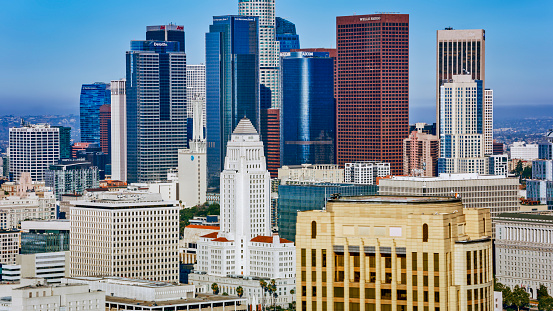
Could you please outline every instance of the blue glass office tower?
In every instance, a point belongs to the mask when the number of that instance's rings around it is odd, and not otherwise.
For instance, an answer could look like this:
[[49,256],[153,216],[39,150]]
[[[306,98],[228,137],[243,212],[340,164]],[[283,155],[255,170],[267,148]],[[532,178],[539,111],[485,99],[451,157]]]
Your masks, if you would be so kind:
[[185,52],[185,37],[184,26],[179,25],[169,24],[170,25],[165,25],[147,26],[146,36],[146,40],[151,41],[168,41],[179,42],[180,46],[178,51]]
[[93,84],[83,84],[82,86],[80,98],[80,120],[81,142],[100,143],[100,123],[99,110],[102,105],[111,103],[111,97],[110,84],[98,82]]
[[296,32],[295,24],[285,19],[276,16],[275,21],[275,32],[276,40],[280,42],[280,52],[289,52],[293,49],[300,49],[300,43],[299,36]]
[[336,120],[334,94],[333,90],[334,82],[334,63],[328,52],[295,52],[281,58],[282,89],[281,130],[282,134],[281,145],[281,165],[317,164],[335,164],[335,134]]
[[126,53],[127,138],[127,163],[128,167],[127,182],[146,182],[167,180],[167,171],[178,166],[178,149],[187,148],[186,87],[186,54],[182,51],[180,42],[176,41],[131,41],[131,50]]
[[258,17],[240,16],[219,16],[213,18],[213,22],[206,36],[206,119],[207,149],[207,176],[208,188],[219,188],[219,175],[223,168],[227,142],[230,138],[231,133],[243,117],[248,117],[259,132],[260,107],[259,92],[260,87],[259,74],[259,28]]

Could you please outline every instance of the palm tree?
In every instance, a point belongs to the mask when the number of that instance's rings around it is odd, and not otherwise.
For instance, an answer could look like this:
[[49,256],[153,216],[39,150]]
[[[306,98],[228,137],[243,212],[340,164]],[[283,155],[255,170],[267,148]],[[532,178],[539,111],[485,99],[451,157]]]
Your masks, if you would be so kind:
[[264,305],[265,292],[267,291],[267,284],[264,280],[260,280],[261,291],[262,295],[261,300],[261,305],[263,311]]
[[243,295],[244,291],[242,287],[240,286],[236,288],[236,291],[237,295],[241,298]]
[[275,309],[275,298],[278,297],[277,292],[276,280],[272,279],[267,287],[268,289],[268,291],[272,300],[273,310]]

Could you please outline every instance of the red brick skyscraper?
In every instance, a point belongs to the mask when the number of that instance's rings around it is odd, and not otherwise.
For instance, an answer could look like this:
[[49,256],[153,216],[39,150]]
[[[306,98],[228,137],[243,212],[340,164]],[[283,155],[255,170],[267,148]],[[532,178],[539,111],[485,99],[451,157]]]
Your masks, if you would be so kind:
[[408,137],[409,117],[409,14],[374,14],[337,17],[337,48],[338,52],[337,95],[337,158],[340,165],[353,161],[376,160],[390,163],[392,174],[399,175],[403,173],[402,145],[404,139]]

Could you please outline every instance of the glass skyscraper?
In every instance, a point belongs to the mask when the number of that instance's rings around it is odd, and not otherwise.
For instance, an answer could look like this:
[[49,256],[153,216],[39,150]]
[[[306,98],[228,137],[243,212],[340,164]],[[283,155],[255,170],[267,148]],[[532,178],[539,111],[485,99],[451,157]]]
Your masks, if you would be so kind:
[[284,53],[281,62],[282,84],[282,107],[281,112],[282,116],[281,164],[286,165],[315,164],[335,164],[335,131],[336,123],[335,104],[333,87],[334,83],[334,62],[327,52],[294,52],[292,53]]
[[82,86],[80,98],[80,120],[81,142],[100,143],[100,106],[111,103],[111,99],[110,84],[98,82],[93,84],[83,84]]
[[249,118],[259,132],[260,107],[259,94],[259,29],[257,17],[239,16],[220,16],[213,18],[213,24],[206,36],[206,78],[207,164],[208,188],[219,188],[219,175],[223,168],[223,163],[226,153],[226,145],[234,128],[243,117]]
[[187,147],[186,88],[186,55],[181,48],[181,41],[159,41],[148,40],[144,41],[131,41],[131,50],[126,53],[127,136],[127,182],[145,182],[167,180],[168,169],[178,167],[178,149],[183,149]]
[[276,39],[280,44],[280,52],[289,52],[293,49],[300,49],[300,43],[299,36],[296,32],[295,24],[283,18],[277,17],[275,19],[275,27]]
[[185,37],[184,26],[179,25],[169,24],[170,25],[165,25],[147,26],[146,36],[146,40],[151,41],[168,41],[179,42],[179,51],[185,52]]

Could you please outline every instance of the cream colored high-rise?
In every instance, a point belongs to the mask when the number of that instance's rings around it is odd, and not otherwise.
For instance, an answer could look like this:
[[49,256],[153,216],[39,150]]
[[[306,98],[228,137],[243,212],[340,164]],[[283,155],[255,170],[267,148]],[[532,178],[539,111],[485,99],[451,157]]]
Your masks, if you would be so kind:
[[481,311],[492,310],[493,292],[491,225],[489,211],[485,209],[463,209],[460,200],[448,198],[410,197],[348,197],[328,201],[325,211],[298,212],[297,237],[297,311],[391,311],[460,310]]
[[[457,75],[469,72],[473,80],[483,80],[483,89],[485,86],[485,30],[481,29],[457,30],[450,28],[437,31],[437,37],[436,80],[436,100],[437,128],[440,129],[440,85],[453,79],[453,75]],[[442,135],[438,131],[438,136]]]
[[259,45],[260,83],[271,90],[271,108],[280,109],[281,98],[280,95],[280,43],[275,38],[275,0],[238,0],[239,4],[239,15],[248,16],[255,16],[259,17]]
[[178,254],[179,210],[178,203],[171,201],[162,201],[159,194],[134,193],[126,192],[109,192],[103,193],[88,194],[85,201],[76,201],[70,211],[71,219],[70,248],[70,273],[71,277],[88,276],[112,276],[168,282],[179,282]]

